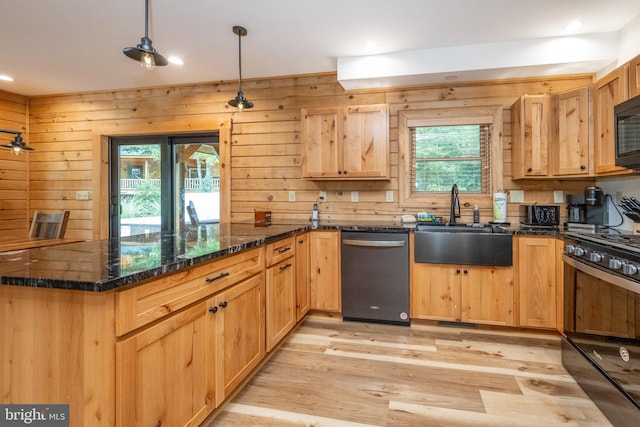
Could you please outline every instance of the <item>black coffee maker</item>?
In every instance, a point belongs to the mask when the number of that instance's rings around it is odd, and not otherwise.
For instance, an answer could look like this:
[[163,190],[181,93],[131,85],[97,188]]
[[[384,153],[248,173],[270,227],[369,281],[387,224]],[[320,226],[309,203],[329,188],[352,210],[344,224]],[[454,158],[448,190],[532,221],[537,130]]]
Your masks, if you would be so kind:
[[568,219],[567,223],[569,229],[575,228],[596,231],[608,223],[608,209],[605,196],[601,187],[591,186],[586,188],[583,194],[571,194],[567,195],[567,199]]

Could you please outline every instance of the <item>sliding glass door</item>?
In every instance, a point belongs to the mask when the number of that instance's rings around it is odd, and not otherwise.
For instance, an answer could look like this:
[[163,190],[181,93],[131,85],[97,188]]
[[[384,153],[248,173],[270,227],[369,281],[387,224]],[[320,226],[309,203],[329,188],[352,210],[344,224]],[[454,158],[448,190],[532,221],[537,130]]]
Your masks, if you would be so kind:
[[217,133],[209,135],[128,137],[111,138],[110,145],[110,237],[118,237],[145,234],[161,231],[179,233],[206,223],[217,223],[220,217],[219,140]]

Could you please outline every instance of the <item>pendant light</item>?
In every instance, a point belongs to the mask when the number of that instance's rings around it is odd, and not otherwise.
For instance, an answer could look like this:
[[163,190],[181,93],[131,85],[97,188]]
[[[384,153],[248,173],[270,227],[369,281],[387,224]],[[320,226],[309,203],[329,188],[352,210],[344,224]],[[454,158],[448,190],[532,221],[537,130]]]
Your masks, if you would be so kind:
[[241,109],[249,109],[253,107],[253,103],[247,100],[244,95],[242,89],[242,76],[241,53],[241,38],[247,35],[247,31],[244,27],[238,26],[234,26],[233,29],[234,34],[238,35],[239,45],[238,54],[239,64],[239,89],[237,95],[237,97],[229,101],[228,104],[234,107]]
[[12,150],[14,154],[18,155],[22,150],[33,151],[34,149],[25,144],[21,135],[22,132],[2,129],[0,129],[0,132],[7,133],[15,135],[14,140],[10,144],[6,144],[0,145],[1,147],[8,148]]
[[149,16],[149,0],[145,0],[145,35],[141,39],[141,43],[134,47],[127,47],[123,49],[123,53],[128,57],[134,60],[139,61],[142,67],[148,70],[154,69],[156,65],[159,66],[164,66],[168,65],[168,60],[156,51],[152,46],[152,41],[148,38]]

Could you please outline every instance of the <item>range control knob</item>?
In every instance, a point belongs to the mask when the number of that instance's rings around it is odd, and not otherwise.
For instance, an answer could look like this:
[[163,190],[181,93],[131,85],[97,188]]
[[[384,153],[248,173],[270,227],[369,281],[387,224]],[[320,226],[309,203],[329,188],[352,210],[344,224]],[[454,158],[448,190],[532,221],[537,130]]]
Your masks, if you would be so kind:
[[609,260],[609,264],[608,264],[610,269],[617,270],[622,268],[622,262],[621,260],[612,258],[612,259]]
[[635,264],[629,263],[625,263],[622,268],[623,268],[623,274],[630,276],[636,275],[638,272],[638,268]]
[[569,254],[573,254],[575,249],[575,246],[572,244],[567,244],[565,248],[565,252]]
[[584,256],[586,253],[585,249],[581,247],[577,246],[574,249],[574,254],[579,257]]
[[602,254],[595,252],[591,252],[589,255],[589,260],[592,262],[599,262],[603,261],[603,257],[604,258]]

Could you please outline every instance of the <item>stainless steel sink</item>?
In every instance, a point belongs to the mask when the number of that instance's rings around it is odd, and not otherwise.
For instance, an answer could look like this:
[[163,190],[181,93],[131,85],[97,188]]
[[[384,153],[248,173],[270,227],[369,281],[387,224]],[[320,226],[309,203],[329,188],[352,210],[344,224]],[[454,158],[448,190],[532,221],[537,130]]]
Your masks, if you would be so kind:
[[414,247],[414,261],[424,263],[495,266],[511,266],[513,262],[512,243],[512,233],[505,232],[505,230],[489,226],[479,227],[473,227],[460,224],[458,225],[436,225],[418,226],[415,232]]

